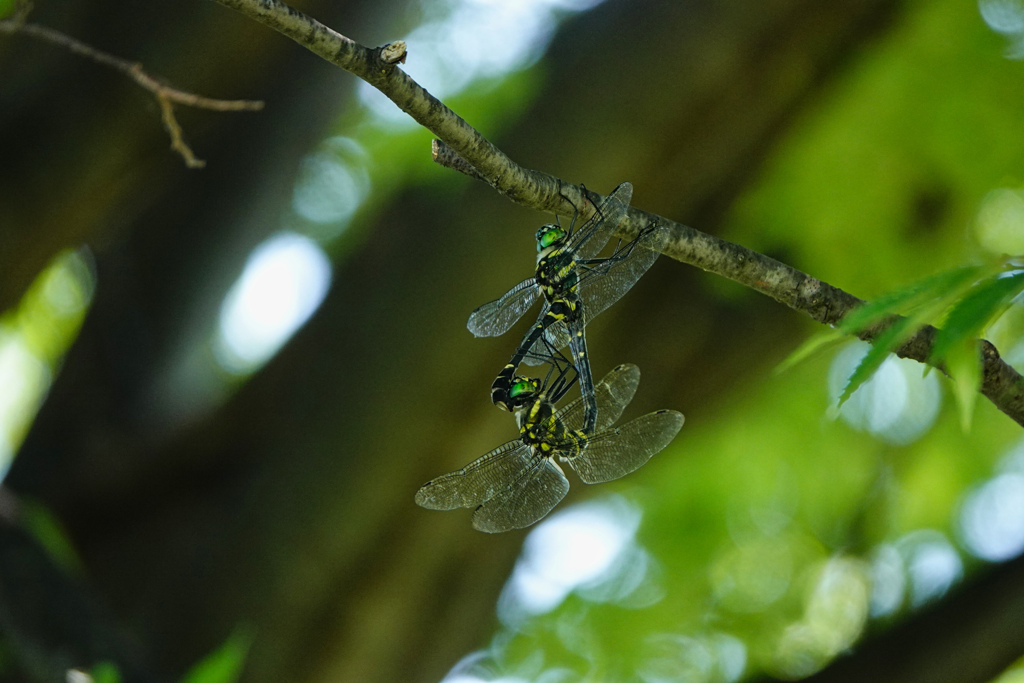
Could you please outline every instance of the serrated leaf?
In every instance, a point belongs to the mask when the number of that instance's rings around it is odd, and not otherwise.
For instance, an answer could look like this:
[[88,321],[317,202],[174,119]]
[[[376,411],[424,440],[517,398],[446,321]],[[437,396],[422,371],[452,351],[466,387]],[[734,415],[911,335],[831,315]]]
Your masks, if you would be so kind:
[[891,314],[902,312],[906,313],[927,305],[929,309],[942,308],[945,303],[958,297],[963,288],[990,269],[991,266],[970,265],[960,267],[934,275],[887,294],[873,301],[865,303],[849,312],[837,326],[840,331],[847,333],[854,333],[873,326]]
[[1024,270],[1012,274],[990,278],[976,284],[949,312],[936,338],[932,351],[933,362],[941,362],[947,357],[951,350],[966,340],[972,340],[979,336],[988,324],[1004,311],[1012,299],[1024,289]]
[[976,341],[972,338],[965,338],[948,350],[945,361],[946,368],[954,382],[954,391],[959,409],[962,429],[966,432],[970,430],[971,422],[975,403],[981,383],[982,373],[982,364]]
[[223,645],[192,667],[182,680],[182,683],[234,683],[239,679],[252,639],[251,629],[246,628],[237,628]]
[[840,407],[862,384],[868,380],[887,358],[890,353],[907,339],[916,330],[916,326],[910,318],[900,318],[873,340],[869,349],[851,375],[836,406]]
[[[888,317],[901,313],[910,313],[911,326],[915,328],[940,314],[960,296],[961,292],[979,277],[984,276],[1000,265],[996,263],[963,266],[931,276],[889,293],[876,300],[865,303],[848,312],[833,330],[828,330],[811,337],[793,352],[776,367],[774,373],[781,374],[825,348],[840,340],[845,335],[854,334],[878,324]],[[899,344],[895,343],[890,346],[889,351],[895,349]],[[904,341],[909,335],[898,341]]]

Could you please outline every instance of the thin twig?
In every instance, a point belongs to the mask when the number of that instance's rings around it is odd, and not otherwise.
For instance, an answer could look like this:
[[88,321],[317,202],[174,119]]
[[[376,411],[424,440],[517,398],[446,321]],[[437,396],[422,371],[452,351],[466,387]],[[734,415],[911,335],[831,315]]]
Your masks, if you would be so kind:
[[23,4],[12,18],[0,20],[0,33],[26,35],[46,41],[121,72],[155,96],[160,106],[163,123],[171,139],[171,148],[182,156],[189,168],[202,168],[206,162],[196,158],[192,151],[184,141],[181,128],[174,115],[173,104],[217,111],[254,111],[262,109],[265,105],[262,101],[214,99],[179,90],[146,73],[140,63],[133,62],[111,55],[51,28],[24,22],[27,6]]
[[[432,153],[436,162],[487,182],[512,201],[528,207],[563,215],[572,213],[575,206],[587,206],[580,188],[553,176],[521,167],[400,69],[380,57],[381,48],[370,50],[277,0],[215,0],[286,35],[307,49],[368,82],[440,139],[433,142]],[[671,228],[674,237],[664,250],[665,255],[753,288],[823,324],[834,325],[863,300],[760,253],[701,232],[690,227],[631,207],[617,234],[629,239],[654,222]],[[983,365],[982,395],[1024,427],[1024,378],[1002,360],[994,346],[986,341],[979,342]],[[927,325],[895,351],[898,355],[928,364],[936,330]],[[881,331],[877,327],[858,336],[870,342]],[[601,198],[595,193],[587,193],[591,203]]]

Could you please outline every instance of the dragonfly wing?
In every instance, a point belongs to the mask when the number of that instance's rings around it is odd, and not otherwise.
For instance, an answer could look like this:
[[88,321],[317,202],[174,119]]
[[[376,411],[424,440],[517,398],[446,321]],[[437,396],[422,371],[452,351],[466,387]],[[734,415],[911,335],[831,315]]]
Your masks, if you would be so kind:
[[553,349],[560,350],[569,344],[569,334],[564,321],[560,321],[549,326],[545,331],[545,337]]
[[569,247],[578,259],[589,259],[594,257],[603,249],[626,214],[632,196],[633,188],[629,182],[623,182],[609,195],[588,222],[575,231],[569,241]]
[[474,513],[472,520],[474,528],[487,533],[497,533],[530,526],[542,518],[565,497],[570,486],[560,467],[551,458],[541,457],[511,487],[480,505]]
[[531,277],[518,284],[497,300],[489,302],[477,308],[471,313],[467,323],[467,327],[476,337],[490,337],[502,335],[531,308],[539,296],[540,292],[535,279]]
[[665,448],[677,435],[685,420],[681,413],[669,410],[662,410],[645,415],[617,428],[596,434],[579,455],[563,459],[574,469],[585,483],[592,484],[613,480],[635,471],[646,463],[651,457]]
[[[544,337],[554,350],[560,350],[568,344],[569,338],[565,322],[560,320],[547,325],[544,329]],[[539,337],[534,337],[527,354],[523,359],[523,363],[529,366],[535,366],[547,362],[551,349],[545,349],[543,344],[539,343]],[[545,301],[534,327],[524,337],[521,347],[527,343],[533,333],[535,327],[543,322],[550,308],[550,303]]]
[[[638,367],[632,364],[623,364],[613,369],[595,386],[594,393],[598,414],[596,430],[599,433],[606,429],[616,421],[633,398],[638,385],[640,374]],[[585,399],[581,396],[561,409],[556,415],[569,429],[581,429],[584,422]]]
[[624,295],[653,264],[669,240],[670,234],[668,226],[655,226],[644,231],[629,243],[620,246],[612,256],[590,267],[582,276],[579,283],[579,297],[583,300],[587,323]]
[[525,443],[518,439],[506,443],[479,458],[460,470],[439,476],[423,485],[415,494],[415,502],[422,507],[436,510],[475,507],[498,495],[519,479],[539,459]]

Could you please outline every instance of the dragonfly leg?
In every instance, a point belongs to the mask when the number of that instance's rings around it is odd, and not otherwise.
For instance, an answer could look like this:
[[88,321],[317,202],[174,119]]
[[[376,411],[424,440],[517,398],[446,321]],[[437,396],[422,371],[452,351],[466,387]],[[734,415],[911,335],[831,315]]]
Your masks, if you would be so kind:
[[[560,299],[552,303],[547,312],[528,332],[510,360],[492,383],[491,394],[492,404],[513,412],[517,406],[511,392],[518,368],[527,356],[551,363],[559,373],[559,377],[563,378],[569,366],[576,366],[578,375],[578,367],[574,359],[568,365],[563,365],[565,358],[544,339],[545,330],[555,323],[572,319],[577,315],[578,301]],[[559,398],[571,386],[572,382],[567,383],[563,381],[557,386]],[[548,353],[533,350],[540,345],[548,349]]]

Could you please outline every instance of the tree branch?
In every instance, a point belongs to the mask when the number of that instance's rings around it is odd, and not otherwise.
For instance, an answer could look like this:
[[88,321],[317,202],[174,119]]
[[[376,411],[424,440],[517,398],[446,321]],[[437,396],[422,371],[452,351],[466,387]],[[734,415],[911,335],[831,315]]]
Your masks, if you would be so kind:
[[[522,168],[395,65],[397,60],[381,58],[382,51],[393,52],[389,45],[370,50],[277,0],[214,0],[279,31],[326,60],[358,76],[382,92],[411,117],[438,136],[432,147],[433,158],[440,164],[486,182],[517,204],[554,213],[571,214],[578,206],[586,214],[601,196],[541,172]],[[674,237],[663,251],[667,256],[733,280],[765,294],[823,324],[834,325],[853,308],[864,303],[861,299],[764,255],[656,215],[632,207],[617,234],[629,239],[653,223],[669,226]],[[1024,426],[1024,378],[1001,359],[995,346],[982,339],[979,349],[983,364],[982,394],[1020,425]],[[896,350],[897,355],[929,364],[936,328],[927,325]],[[884,329],[876,326],[857,335],[870,343]],[[405,50],[402,44],[401,57],[404,62]]]
[[579,202],[579,195],[566,197],[562,193],[564,185],[552,176],[520,167],[464,120],[432,95],[392,62],[380,55],[387,45],[372,49],[365,47],[278,0],[215,0],[285,35],[315,54],[357,76],[376,88],[419,123],[436,135],[479,172],[486,181],[511,200],[526,206],[555,213],[569,214]]
[[51,43],[83,56],[97,63],[110,67],[127,75],[140,86],[153,94],[159,103],[163,122],[170,136],[172,149],[180,154],[189,168],[202,168],[206,162],[197,158],[183,139],[182,130],[174,115],[173,108],[175,104],[216,111],[253,111],[262,109],[265,104],[261,101],[213,99],[176,89],[147,74],[140,63],[133,62],[111,55],[51,28],[25,22],[29,5],[23,3],[11,18],[0,20],[0,32],[8,35],[23,34]]

